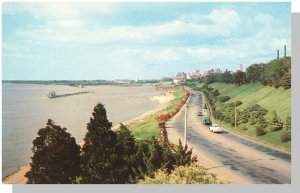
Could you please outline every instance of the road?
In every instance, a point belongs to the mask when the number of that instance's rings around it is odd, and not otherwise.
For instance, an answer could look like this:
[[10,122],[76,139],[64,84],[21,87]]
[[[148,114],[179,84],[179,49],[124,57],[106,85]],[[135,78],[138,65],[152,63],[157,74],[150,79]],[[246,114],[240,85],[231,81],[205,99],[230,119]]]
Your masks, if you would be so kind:
[[[193,147],[193,152],[197,155],[199,164],[206,168],[210,172],[227,181],[239,184],[280,184],[291,183],[291,155],[274,149],[267,146],[238,135],[226,130],[222,133],[213,133],[209,131],[208,127],[202,124],[202,117],[197,115],[197,113],[202,111],[202,95],[199,93],[193,93],[187,101],[188,107],[187,134],[187,143],[189,147]],[[184,108],[182,108],[171,120],[167,122],[167,127],[168,137],[171,142],[178,144],[178,138],[183,141],[184,127]]]

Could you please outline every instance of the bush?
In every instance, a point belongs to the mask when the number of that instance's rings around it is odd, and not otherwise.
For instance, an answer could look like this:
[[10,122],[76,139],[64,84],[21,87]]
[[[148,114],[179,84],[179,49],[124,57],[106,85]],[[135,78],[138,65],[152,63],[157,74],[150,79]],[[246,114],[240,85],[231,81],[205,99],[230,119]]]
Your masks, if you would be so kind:
[[164,170],[160,170],[156,172],[153,178],[146,176],[144,180],[140,180],[139,183],[142,184],[223,184],[225,183],[206,171],[205,169],[194,164],[193,165],[187,166],[183,166],[175,167],[174,171],[173,172],[169,174],[165,171]]
[[283,124],[282,122],[278,117],[276,112],[274,110],[273,112],[273,116],[270,123],[271,123],[271,130],[272,132],[280,130],[283,128]]
[[284,131],[281,136],[281,140],[283,143],[291,141],[291,133]]
[[241,106],[239,105],[244,104],[240,101],[236,101],[236,106]]
[[221,94],[219,92],[218,90],[214,90],[212,93],[214,97],[215,95],[215,97]]
[[264,128],[260,127],[256,127],[256,135],[258,136],[262,136],[266,134],[266,130],[265,132]]
[[220,103],[221,102],[225,102],[231,99],[229,96],[223,96],[219,98]]

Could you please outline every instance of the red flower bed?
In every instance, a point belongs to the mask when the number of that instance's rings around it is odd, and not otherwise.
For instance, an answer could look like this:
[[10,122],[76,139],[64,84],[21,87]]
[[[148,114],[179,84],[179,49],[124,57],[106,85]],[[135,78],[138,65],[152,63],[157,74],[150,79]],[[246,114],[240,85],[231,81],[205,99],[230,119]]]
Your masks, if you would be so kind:
[[190,92],[184,85],[183,88],[184,92],[185,90],[185,95],[184,99],[181,100],[174,110],[168,113],[162,114],[155,117],[157,118],[155,118],[159,123],[160,134],[160,138],[163,143],[167,144],[169,148],[173,148],[174,145],[173,144],[169,144],[168,141],[167,134],[165,128],[165,122],[167,121],[175,115],[176,115],[181,108],[186,102],[189,96],[190,96]]

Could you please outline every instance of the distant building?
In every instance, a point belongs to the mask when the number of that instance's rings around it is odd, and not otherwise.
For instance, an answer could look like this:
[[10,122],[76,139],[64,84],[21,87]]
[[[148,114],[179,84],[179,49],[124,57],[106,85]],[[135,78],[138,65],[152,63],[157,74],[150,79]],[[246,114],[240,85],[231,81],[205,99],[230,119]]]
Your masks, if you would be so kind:
[[195,70],[197,71],[187,73],[187,78],[188,80],[197,79],[201,77],[201,74],[199,70]]
[[239,63],[237,71],[239,71],[243,72],[243,66],[244,65],[240,64]]
[[187,74],[184,72],[181,72],[177,73],[175,77],[173,79],[174,83],[177,84],[182,83],[180,82],[185,82],[187,78]]
[[214,69],[213,69],[206,71],[204,71],[201,75],[204,77],[210,77],[219,75],[223,72],[218,68]]
[[124,79],[117,79],[116,78],[115,83],[120,84],[130,84],[136,82],[134,80]]

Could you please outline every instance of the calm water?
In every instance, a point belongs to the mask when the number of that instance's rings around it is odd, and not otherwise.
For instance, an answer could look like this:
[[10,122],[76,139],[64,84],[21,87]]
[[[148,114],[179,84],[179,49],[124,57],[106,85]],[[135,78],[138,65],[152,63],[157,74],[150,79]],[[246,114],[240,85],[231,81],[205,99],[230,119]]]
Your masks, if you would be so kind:
[[[48,118],[54,119],[55,123],[67,128],[70,133],[75,137],[78,142],[82,140],[86,132],[86,125],[89,121],[94,107],[98,102],[102,102],[106,107],[108,118],[114,124],[133,118],[155,107],[156,103],[149,101],[150,97],[160,94],[153,86],[133,87],[101,86],[96,86],[83,88],[79,88],[67,86],[53,85],[30,85],[8,84],[3,84],[2,93],[3,97],[2,108],[2,124],[3,148],[2,152],[3,166],[3,177],[16,170],[18,166],[26,164],[30,162],[32,144],[32,140],[36,137],[37,130],[45,126]],[[58,94],[70,93],[84,91],[94,91],[94,93],[84,94],[52,99],[45,97],[52,89]]]

